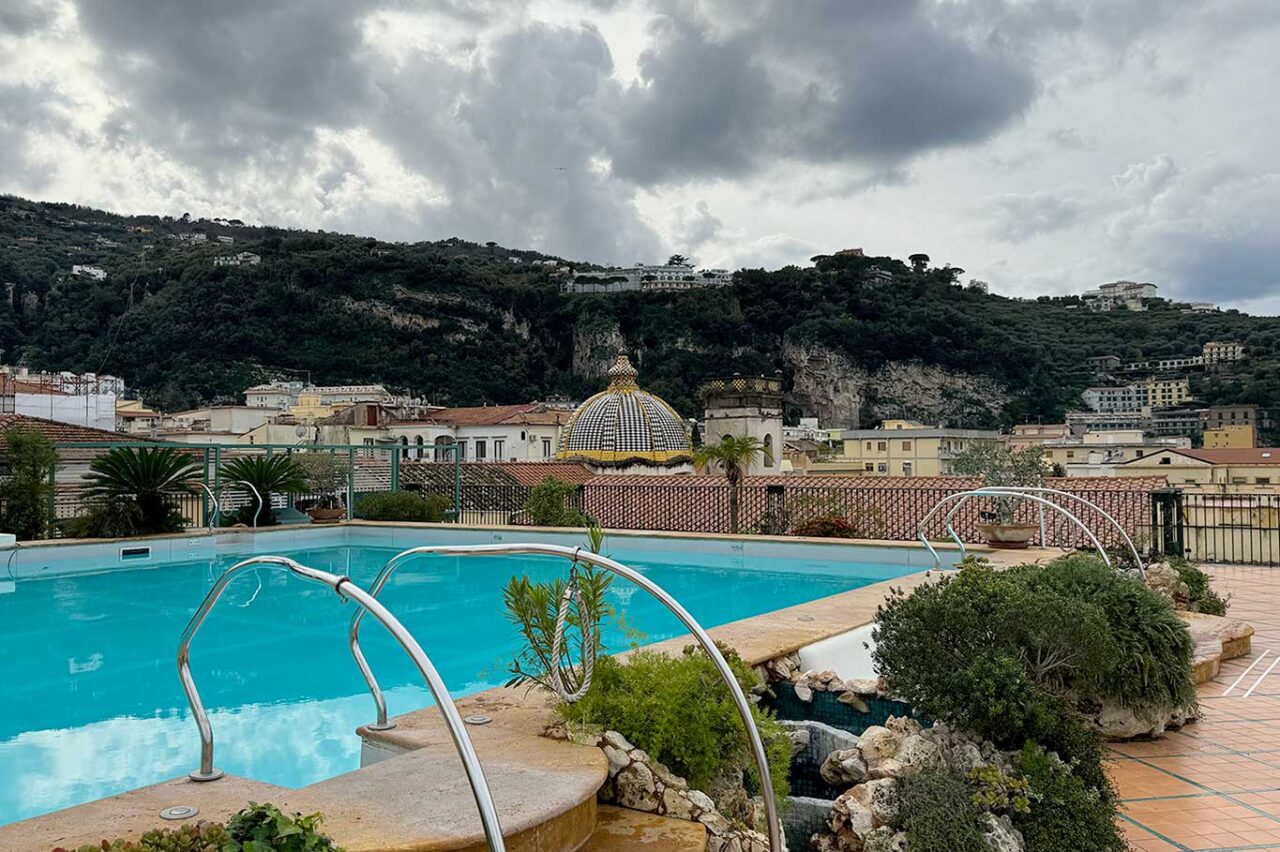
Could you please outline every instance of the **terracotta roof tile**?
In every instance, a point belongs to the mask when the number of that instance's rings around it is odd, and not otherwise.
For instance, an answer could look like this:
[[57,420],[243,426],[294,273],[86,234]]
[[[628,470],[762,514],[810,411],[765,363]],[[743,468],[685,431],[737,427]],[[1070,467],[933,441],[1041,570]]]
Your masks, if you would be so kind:
[[56,443],[63,442],[90,442],[101,443],[140,440],[134,436],[127,436],[116,432],[69,424],[56,421],[19,414],[2,414],[0,418],[0,451],[7,447],[4,437],[4,432],[13,427],[23,427],[33,429],[40,432]]

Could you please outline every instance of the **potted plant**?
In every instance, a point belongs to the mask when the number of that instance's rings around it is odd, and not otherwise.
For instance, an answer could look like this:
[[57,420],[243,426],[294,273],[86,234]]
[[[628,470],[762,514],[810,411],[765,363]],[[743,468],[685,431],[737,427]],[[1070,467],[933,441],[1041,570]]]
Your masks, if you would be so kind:
[[314,523],[321,524],[336,523],[346,517],[347,509],[340,495],[346,488],[348,473],[346,462],[333,453],[317,452],[298,456],[297,460],[301,468],[308,490],[316,494],[316,503],[305,511]]
[[[1016,451],[1005,445],[988,444],[971,448],[960,453],[953,462],[953,472],[960,475],[979,476],[986,487],[1038,487],[1043,484],[1045,459],[1042,448],[1034,446]],[[1036,524],[1017,523],[1015,513],[1016,500],[1011,497],[992,497],[993,511],[984,513],[977,527],[989,546],[1010,549],[1021,549],[1027,547],[1039,528]]]

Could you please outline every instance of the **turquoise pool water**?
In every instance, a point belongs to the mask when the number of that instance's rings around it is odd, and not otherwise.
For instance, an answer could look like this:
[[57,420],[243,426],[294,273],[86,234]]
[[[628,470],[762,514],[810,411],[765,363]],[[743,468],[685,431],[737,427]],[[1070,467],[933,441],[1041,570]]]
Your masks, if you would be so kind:
[[[20,580],[0,598],[0,628],[5,641],[0,662],[0,825],[183,774],[198,765],[199,738],[176,674],[175,651],[181,631],[215,578],[241,555],[215,559]],[[268,568],[234,580],[192,647],[192,669],[214,725],[218,766],[232,773],[292,788],[359,768],[359,743],[353,729],[373,719],[373,703],[348,653],[345,628],[352,611],[329,590]],[[424,557],[401,569],[382,599],[418,638],[455,696],[500,684],[517,640],[501,606],[501,586],[515,573],[542,580],[565,573],[566,562],[542,557]],[[779,559],[647,550],[640,539],[606,552],[645,573],[671,593],[708,627],[903,575],[914,569],[893,565],[803,557]],[[376,622],[368,621],[362,633],[367,656],[385,689],[392,715],[423,707],[430,699],[407,659]],[[336,546],[287,552],[300,562],[350,576],[365,587],[397,548]],[[618,580],[613,601],[647,643],[684,632],[676,620],[644,593]],[[615,626],[605,635],[613,650],[627,645]]]

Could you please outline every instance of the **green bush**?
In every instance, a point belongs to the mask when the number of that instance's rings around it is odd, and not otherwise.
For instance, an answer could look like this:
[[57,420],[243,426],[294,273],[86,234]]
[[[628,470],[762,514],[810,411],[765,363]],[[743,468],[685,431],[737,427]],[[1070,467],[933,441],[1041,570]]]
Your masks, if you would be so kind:
[[1226,616],[1228,600],[1218,595],[1211,585],[1211,578],[1194,563],[1182,557],[1171,557],[1166,560],[1179,575],[1182,581],[1187,585],[1189,594],[1189,610],[1196,612],[1218,616]]
[[974,800],[974,792],[965,778],[949,769],[904,776],[900,781],[896,829],[906,832],[910,852],[985,852],[988,848],[977,823],[981,812]]
[[5,530],[15,535],[18,540],[38,540],[48,537],[49,508],[52,491],[50,480],[57,466],[57,454],[50,439],[34,429],[22,427],[12,427],[4,431],[7,471],[0,483],[0,522]]
[[78,520],[77,534],[83,537],[122,537],[171,533],[182,529],[186,522],[176,503],[180,496],[193,493],[203,473],[189,453],[170,447],[147,447],[139,448],[117,447],[91,461],[89,472],[84,475],[87,485],[85,493],[90,509],[88,515]]
[[1093,557],[1069,556],[1045,566],[1024,566],[1000,573],[977,561],[968,562],[958,573],[918,588],[909,596],[896,591],[877,613],[875,661],[891,690],[907,699],[918,711],[972,731],[1005,747],[1020,747],[1026,738],[1044,739],[1056,725],[1060,703],[1068,708],[1108,698],[1134,708],[1194,705],[1190,668],[1193,645],[1186,627],[1175,615],[1169,603],[1137,580],[1124,578]]
[[579,486],[548,476],[532,489],[523,508],[534,526],[568,526],[579,527],[588,525],[590,521],[582,511],[573,508],[569,505],[570,501],[579,491]]
[[[232,460],[222,467],[222,478],[230,485],[246,486],[243,490],[250,497],[250,502],[238,510],[234,517],[235,522],[251,525],[262,527],[274,526],[279,523],[271,503],[271,494],[276,493],[298,493],[306,491],[308,487],[306,472],[300,463],[290,455],[281,454],[270,456],[241,457]],[[261,511],[259,511],[259,496],[261,500]]]
[[[759,784],[746,732],[731,695],[711,659],[698,648],[689,647],[678,658],[644,650],[633,652],[625,664],[609,656],[597,660],[593,684],[585,697],[575,704],[562,706],[561,711],[567,722],[617,731],[635,745],[685,778],[696,788],[705,789],[718,779],[746,777]],[[788,775],[792,747],[784,728],[769,711],[754,708],[753,713],[767,751],[775,794],[782,800],[789,792]],[[721,648],[743,689],[749,692],[757,683],[755,672],[730,649]]]
[[370,494],[363,496],[357,501],[354,514],[356,518],[378,521],[419,522],[441,522],[445,520],[446,514],[452,507],[452,501],[448,496],[439,494],[424,495],[411,491],[397,491]]
[[1099,790],[1091,785],[1068,765],[1058,760],[1034,744],[1028,743],[1018,756],[1014,766],[1026,779],[1030,787],[1032,803],[1029,811],[1013,813],[1013,824],[1023,834],[1027,852],[1078,852],[1083,849],[1092,852],[1121,852],[1128,848],[1116,827],[1116,807],[1108,790]]
[[[341,852],[341,848],[318,830],[323,817],[319,814],[286,816],[275,805],[250,803],[249,807],[232,816],[226,826],[203,821],[170,829],[158,829],[146,832],[137,843],[118,839],[80,847],[76,852],[202,852]],[[52,852],[69,852],[60,847]]]

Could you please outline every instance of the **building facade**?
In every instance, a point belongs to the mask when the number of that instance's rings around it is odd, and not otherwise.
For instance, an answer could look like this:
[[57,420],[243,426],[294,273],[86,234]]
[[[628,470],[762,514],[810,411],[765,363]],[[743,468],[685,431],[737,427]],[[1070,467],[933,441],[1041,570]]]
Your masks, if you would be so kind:
[[1117,281],[1104,284],[1093,290],[1085,292],[1082,297],[1087,306],[1094,310],[1106,311],[1122,308],[1139,311],[1146,310],[1146,300],[1158,298],[1156,284],[1128,281]]
[[608,268],[602,271],[580,273],[564,283],[564,291],[568,293],[612,293],[634,291],[686,290],[700,288],[725,286],[733,283],[733,274],[726,269],[711,269],[699,270],[688,264],[647,265],[638,263],[631,267]]
[[952,463],[958,454],[978,446],[998,444],[1001,435],[995,431],[937,428],[903,420],[886,420],[879,429],[845,430],[842,434],[842,450],[840,455],[827,462],[812,462],[809,467],[809,473],[830,473],[901,477],[953,475]]
[[728,435],[757,438],[766,453],[753,461],[748,471],[751,475],[779,472],[784,447],[782,378],[735,376],[712,379],[702,388],[701,393],[705,406],[702,436],[704,443],[714,443]]

